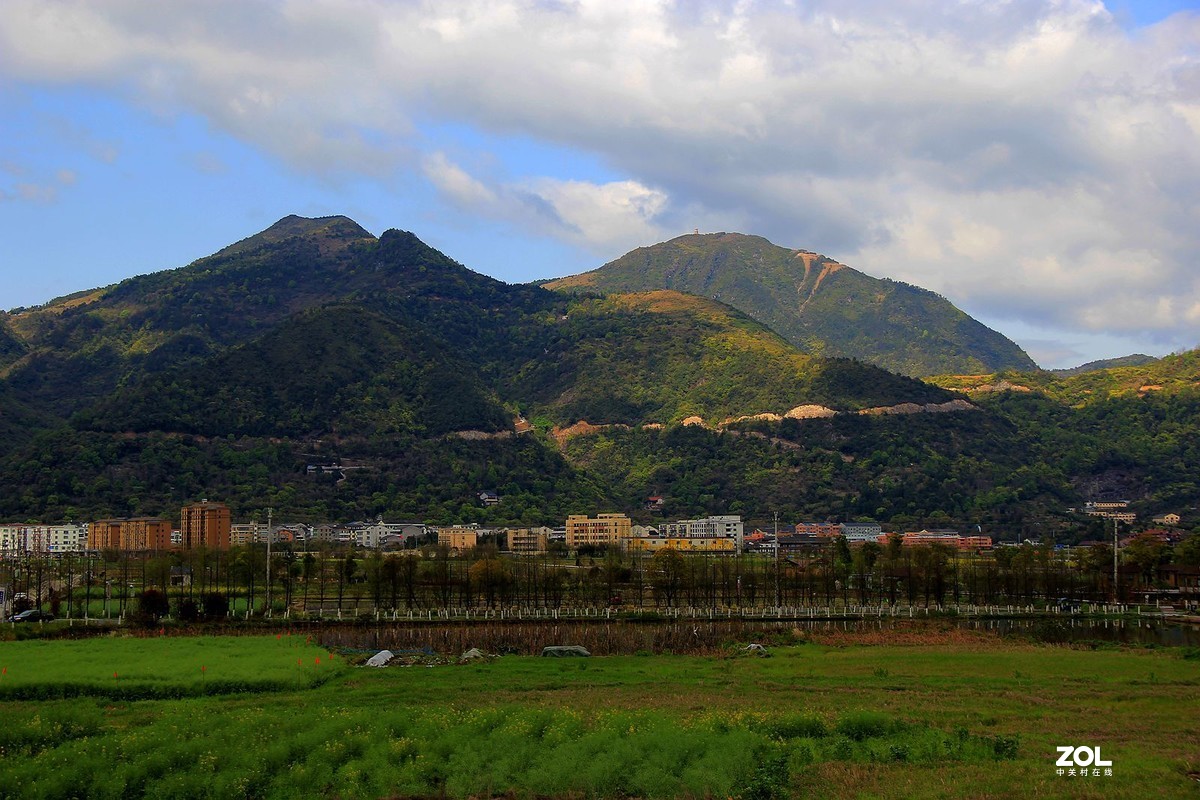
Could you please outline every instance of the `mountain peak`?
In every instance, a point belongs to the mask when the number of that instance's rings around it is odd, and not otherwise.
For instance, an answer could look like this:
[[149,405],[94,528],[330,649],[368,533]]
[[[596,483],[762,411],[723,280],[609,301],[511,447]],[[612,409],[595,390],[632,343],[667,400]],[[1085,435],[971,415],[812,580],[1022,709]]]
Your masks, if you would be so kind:
[[812,251],[781,247],[760,236],[726,232],[689,234],[633,251],[593,271],[543,284],[549,289],[595,291],[606,293],[671,289],[724,302],[768,326],[803,351],[816,355],[856,358],[909,376],[932,375],[958,370],[1035,369],[1036,365],[1016,344],[963,313],[940,295],[902,283],[874,278]]
[[343,246],[355,241],[366,240],[374,241],[375,237],[350,218],[340,215],[311,218],[302,217],[294,214],[284,217],[264,230],[254,235],[218,251],[217,256],[226,256],[245,252],[296,238],[317,238],[329,244]]

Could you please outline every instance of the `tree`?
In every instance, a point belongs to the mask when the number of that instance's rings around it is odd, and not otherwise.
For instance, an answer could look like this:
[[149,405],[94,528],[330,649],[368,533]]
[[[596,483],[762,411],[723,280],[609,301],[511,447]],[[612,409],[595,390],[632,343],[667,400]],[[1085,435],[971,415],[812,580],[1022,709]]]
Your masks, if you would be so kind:
[[1152,534],[1144,533],[1134,537],[1127,543],[1122,552],[1123,557],[1126,562],[1136,566],[1143,581],[1147,584],[1153,583],[1155,579],[1157,568],[1168,561],[1170,557],[1170,549],[1168,544],[1162,539]]
[[148,589],[141,592],[138,596],[138,607],[140,612],[151,620],[155,621],[166,615],[169,611],[169,602],[165,593],[156,589]]
[[661,597],[670,606],[674,605],[684,581],[685,563],[682,555],[675,548],[667,547],[656,551],[651,559],[651,583],[657,596]]
[[478,561],[469,568],[470,581],[482,591],[488,607],[494,608],[497,594],[505,589],[510,578],[507,563],[495,557],[489,557]]
[[1200,533],[1193,533],[1182,540],[1179,544],[1175,546],[1173,553],[1173,560],[1175,564],[1183,566],[1200,566]]

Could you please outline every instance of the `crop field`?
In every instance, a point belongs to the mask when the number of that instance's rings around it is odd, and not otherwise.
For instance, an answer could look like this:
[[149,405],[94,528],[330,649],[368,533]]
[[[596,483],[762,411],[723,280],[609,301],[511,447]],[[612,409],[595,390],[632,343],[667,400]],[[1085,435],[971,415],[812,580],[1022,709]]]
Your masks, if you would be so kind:
[[[354,666],[355,654],[331,653],[300,634],[250,637],[159,637],[0,642],[0,798],[112,797],[739,797],[757,800],[793,797],[1176,797],[1196,792],[1200,768],[1200,661],[1184,650],[1074,648],[1014,643],[998,639],[862,644],[836,638],[771,648],[766,658],[731,647],[712,655],[643,655],[569,659],[506,656],[465,663],[416,655],[385,669]],[[1057,746],[1099,747],[1113,774],[1057,775]]]

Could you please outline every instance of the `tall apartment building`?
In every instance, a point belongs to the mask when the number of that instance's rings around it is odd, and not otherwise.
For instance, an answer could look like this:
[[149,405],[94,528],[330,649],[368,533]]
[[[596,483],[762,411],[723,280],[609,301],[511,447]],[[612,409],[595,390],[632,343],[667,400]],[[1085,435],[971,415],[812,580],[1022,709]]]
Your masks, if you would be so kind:
[[217,550],[228,550],[230,546],[232,524],[230,509],[223,503],[205,501],[184,506],[181,511],[181,546],[185,549],[207,548]]
[[110,549],[124,551],[158,551],[172,549],[172,522],[167,519],[148,517],[100,520],[89,524],[88,539],[88,549]]
[[589,518],[584,515],[571,515],[566,518],[566,544],[569,549],[575,549],[583,545],[605,545],[626,543],[632,535],[632,522],[624,513],[601,513],[595,518]]

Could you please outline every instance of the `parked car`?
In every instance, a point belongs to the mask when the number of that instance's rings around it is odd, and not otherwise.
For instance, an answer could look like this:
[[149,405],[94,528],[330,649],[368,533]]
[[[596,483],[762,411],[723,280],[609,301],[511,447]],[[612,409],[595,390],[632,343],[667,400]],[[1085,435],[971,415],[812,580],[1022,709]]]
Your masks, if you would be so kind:
[[18,613],[9,617],[8,621],[14,623],[21,622],[53,621],[55,618],[53,614],[37,609],[30,609]]

